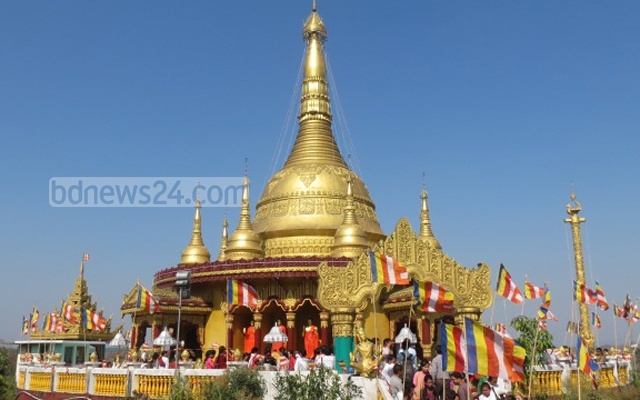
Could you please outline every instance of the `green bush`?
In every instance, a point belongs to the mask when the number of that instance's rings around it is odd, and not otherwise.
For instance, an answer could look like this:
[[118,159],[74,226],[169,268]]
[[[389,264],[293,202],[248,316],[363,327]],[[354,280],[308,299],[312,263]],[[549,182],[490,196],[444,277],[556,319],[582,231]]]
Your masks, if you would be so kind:
[[322,367],[313,370],[307,375],[303,375],[298,373],[278,374],[275,380],[274,386],[276,393],[274,397],[275,400],[316,400],[321,398],[324,400],[353,400],[362,398],[362,392],[360,388],[349,380],[346,385],[342,385],[339,375],[328,369]]
[[6,348],[0,348],[0,399],[6,400],[15,398],[16,394],[15,369],[15,363],[10,356]]
[[205,385],[203,392],[204,399],[209,400],[248,400],[261,399],[266,392],[266,384],[264,380],[257,371],[246,368],[233,368],[227,370],[223,376]]

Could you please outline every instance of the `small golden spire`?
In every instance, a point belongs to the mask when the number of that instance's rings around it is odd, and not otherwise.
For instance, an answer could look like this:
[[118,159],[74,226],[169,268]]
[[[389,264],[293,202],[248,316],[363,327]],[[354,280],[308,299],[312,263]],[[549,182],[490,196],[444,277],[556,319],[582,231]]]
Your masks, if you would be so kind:
[[228,242],[228,246],[225,253],[227,258],[232,260],[260,258],[264,255],[262,248],[260,236],[254,230],[251,223],[250,214],[249,189],[249,183],[248,174],[244,174],[242,200],[240,218],[237,227]]
[[196,202],[194,219],[193,224],[193,228],[191,240],[189,244],[182,253],[180,264],[199,264],[211,261],[210,260],[210,254],[203,242],[201,226],[201,202],[198,198]]
[[354,258],[370,247],[364,231],[359,224],[356,216],[352,190],[351,177],[349,176],[347,183],[347,187],[346,204],[344,208],[344,217],[342,225],[338,228],[334,237],[334,242],[331,255],[334,257],[347,257]]
[[435,237],[431,229],[431,225],[427,200],[428,196],[426,189],[426,186],[423,182],[423,187],[420,198],[421,198],[420,226],[420,232],[419,237],[424,240],[428,241],[433,248],[441,249],[441,246],[439,242]]
[[224,261],[227,259],[226,254],[226,252],[228,244],[228,221],[225,214],[225,216],[223,220],[223,226],[221,242],[220,250],[218,258],[218,261]]

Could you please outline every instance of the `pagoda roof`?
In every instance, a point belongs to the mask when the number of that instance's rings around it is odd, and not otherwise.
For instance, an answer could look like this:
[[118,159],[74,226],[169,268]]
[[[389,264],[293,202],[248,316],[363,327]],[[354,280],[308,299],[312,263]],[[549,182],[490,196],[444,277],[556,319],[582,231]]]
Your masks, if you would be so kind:
[[280,278],[317,278],[317,267],[324,262],[333,267],[346,267],[353,259],[345,257],[336,258],[332,257],[319,257],[315,256],[309,257],[295,256],[297,257],[277,257],[259,258],[247,260],[234,260],[216,261],[207,263],[187,265],[180,265],[157,272],[154,277],[154,287],[165,288],[174,285],[176,272],[188,270],[192,273],[192,284],[197,284],[210,282],[223,281],[230,278],[235,279],[270,279],[276,276]]

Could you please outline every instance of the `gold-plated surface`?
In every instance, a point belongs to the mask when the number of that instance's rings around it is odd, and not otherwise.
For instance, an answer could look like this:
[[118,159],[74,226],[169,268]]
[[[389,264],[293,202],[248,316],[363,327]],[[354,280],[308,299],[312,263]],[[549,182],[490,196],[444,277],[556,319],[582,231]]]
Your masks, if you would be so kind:
[[[581,204],[576,200],[577,197],[573,192],[570,197],[571,201],[566,207],[567,211],[570,217],[563,221],[570,224],[572,233],[576,275],[576,281],[578,285],[585,284],[585,273],[583,259],[583,253],[581,239],[580,224],[586,222],[586,219],[578,216],[581,210]],[[580,319],[580,323],[579,332],[587,346],[592,349],[594,340],[591,329],[589,309],[587,303],[579,303]]]
[[344,218],[342,224],[335,234],[334,242],[331,255],[334,257],[345,257],[354,258],[368,249],[370,245],[365,233],[360,226],[356,217],[351,184],[350,179],[347,183],[347,188],[346,205],[344,209]]
[[441,246],[439,242],[435,237],[431,229],[431,225],[429,213],[428,202],[428,195],[426,190],[426,186],[423,185],[423,189],[420,197],[421,199],[420,224],[420,233],[419,235],[421,239],[429,242],[431,248],[441,249]]
[[192,236],[189,244],[182,253],[180,264],[199,264],[211,261],[210,260],[210,253],[204,244],[202,237],[201,205],[199,198],[196,202],[194,219],[193,224]]
[[246,175],[243,182],[243,189],[241,211],[238,225],[228,242],[228,246],[225,253],[227,258],[232,260],[261,258],[264,254],[262,248],[261,239],[252,226],[250,218],[249,187],[249,179]]
[[223,220],[223,227],[221,241],[220,249],[218,257],[218,261],[224,261],[227,259],[226,256],[226,250],[228,246],[228,221],[226,217],[226,215]]
[[[106,319],[106,327],[104,332],[86,330],[84,324],[80,323],[73,324],[61,317],[59,323],[64,324],[66,332],[51,332],[44,330],[39,330],[30,334],[31,339],[51,339],[74,340],[112,340],[113,334],[110,330],[112,317]],[[89,292],[87,283],[84,277],[84,261],[82,261],[79,275],[75,282],[72,292],[68,294],[66,303],[71,305],[78,310],[89,310],[102,314],[104,310],[97,310],[97,302],[92,302],[92,296]]]
[[304,25],[303,36],[307,44],[300,108],[298,134],[292,150],[283,168],[270,179],[256,207],[256,215],[253,226],[264,239],[265,256],[330,255],[333,237],[343,221],[341,214],[346,205],[347,180],[352,182],[354,212],[369,241],[377,241],[384,237],[375,212],[375,206],[362,180],[348,168],[336,144],[331,127],[332,120],[323,47],[327,34],[323,22],[314,9]]

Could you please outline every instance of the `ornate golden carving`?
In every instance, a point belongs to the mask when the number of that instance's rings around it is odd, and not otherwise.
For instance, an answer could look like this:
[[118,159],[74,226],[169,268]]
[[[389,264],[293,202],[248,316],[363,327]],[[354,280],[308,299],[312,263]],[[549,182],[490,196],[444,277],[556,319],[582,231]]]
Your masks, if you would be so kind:
[[353,333],[353,328],[354,312],[352,309],[344,308],[338,309],[331,309],[331,317],[332,329],[333,337],[351,337]]
[[351,366],[358,372],[360,376],[371,378],[376,376],[378,371],[377,368],[381,360],[381,356],[372,342],[367,339],[361,321],[357,321],[354,328],[355,348],[350,354]]

